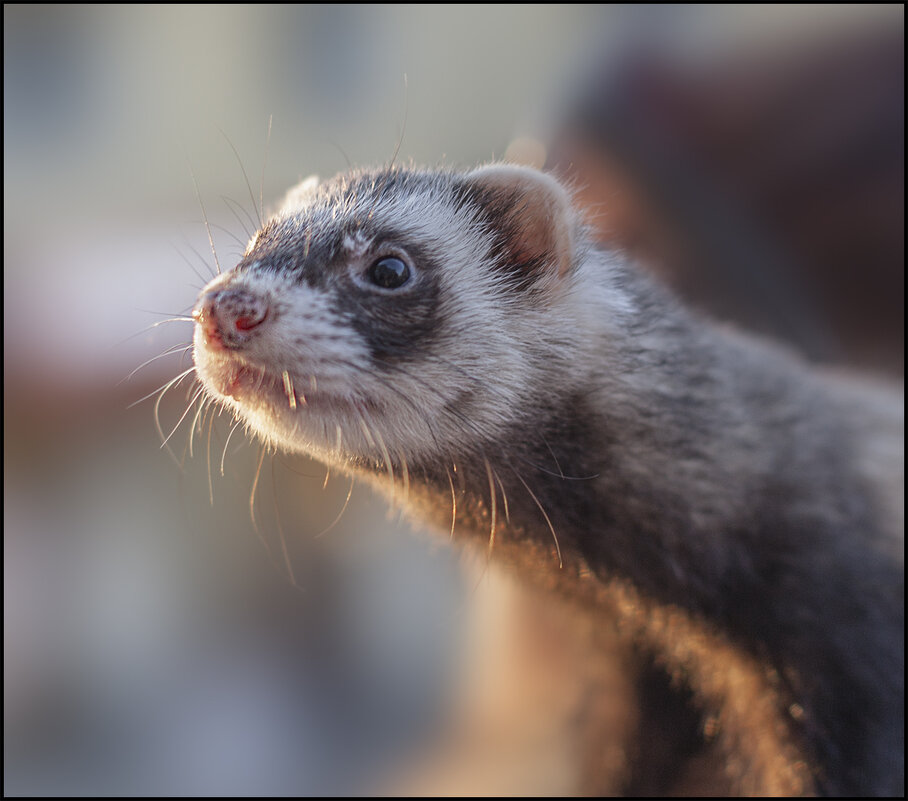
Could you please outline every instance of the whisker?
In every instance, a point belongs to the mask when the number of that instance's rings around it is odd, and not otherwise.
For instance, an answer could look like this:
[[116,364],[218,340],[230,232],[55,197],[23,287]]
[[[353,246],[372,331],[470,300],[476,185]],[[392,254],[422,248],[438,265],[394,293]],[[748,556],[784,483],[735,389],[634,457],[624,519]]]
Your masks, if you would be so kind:
[[[361,427],[370,447],[374,448],[376,444],[368,427],[366,422],[360,413],[360,419]],[[360,411],[357,409],[358,413]]]
[[192,459],[194,455],[193,450],[193,442],[195,430],[203,411],[207,408],[207,397],[200,404],[191,426],[190,428],[189,445],[189,455]]
[[217,270],[217,274],[221,274],[221,270],[218,259],[207,214],[205,210],[200,191],[193,171],[191,165],[189,167],[196,193],[202,212],[205,226]]
[[191,349],[193,346],[191,343],[187,345],[181,344],[174,345],[168,348],[162,353],[150,358],[142,363],[117,383],[117,387],[128,381],[140,370],[155,361],[177,352],[179,352]]
[[349,503],[354,487],[355,477],[351,474],[350,481],[350,486],[344,503],[340,511],[330,525],[317,534],[314,538],[319,538],[323,536],[333,529],[340,521]]
[[211,223],[212,227],[223,232],[233,239],[240,247],[242,251],[244,251],[248,240],[245,241],[240,239],[233,231],[219,224]]
[[[170,312],[166,312],[136,307],[135,311],[143,313],[162,316],[166,316],[172,319],[184,321],[194,321],[190,316],[186,315],[174,314]],[[164,322],[168,322],[170,320],[165,320],[163,321],[159,321],[151,325],[156,326]]]
[[274,468],[274,459],[271,463],[272,494],[274,505],[275,519],[278,530],[284,561],[291,581],[294,587],[299,588],[293,569],[292,562],[287,548],[286,539],[280,518],[276,487]]
[[165,393],[176,385],[184,378],[195,370],[195,365],[172,379],[168,380],[165,384],[142,397],[127,406],[128,410],[159,393]]
[[[219,264],[216,271],[211,271],[211,266],[197,249],[186,239],[184,243],[205,266],[208,270],[212,272],[212,277],[216,277],[220,272]],[[204,284],[209,283],[211,279],[206,279],[199,275]]]
[[[180,426],[198,399],[204,392],[204,387],[200,387],[193,396],[186,409],[181,416],[176,424],[162,444],[160,448],[164,448],[169,440]],[[190,438],[190,451],[191,449],[191,436]]]
[[[393,467],[390,459],[390,455],[378,431],[371,431],[365,419],[365,413],[360,407],[354,406],[359,416],[362,429],[365,436],[372,449],[378,447],[382,454],[391,485],[391,490],[392,506],[396,504],[396,497]],[[377,438],[379,445],[375,442]]]
[[556,473],[523,456],[517,455],[517,458],[526,465],[550,476],[562,479],[566,481],[588,481],[593,480],[599,477],[599,473],[592,474],[584,476],[577,476],[565,475],[561,473]]
[[377,440],[383,459],[388,471],[391,484],[391,490],[395,505],[397,502],[397,497],[395,489],[395,480],[393,466],[389,452],[381,435],[380,430],[374,429],[373,433]]
[[258,537],[265,547],[269,557],[273,561],[273,553],[270,545],[264,536],[260,528],[256,519],[254,505],[256,492],[264,460],[266,447],[262,444],[259,459],[252,486],[250,494],[249,507],[251,520],[255,531]]
[[208,409],[210,410],[208,435],[207,439],[206,456],[208,483],[210,503],[212,507],[214,506],[213,491],[213,483],[211,465],[211,442],[213,426],[215,416],[214,403],[213,401],[208,404]]
[[404,117],[397,143],[391,160],[385,172],[385,177],[381,187],[376,195],[375,200],[366,219],[372,219],[374,212],[389,181],[397,158],[400,150],[406,129],[408,113],[408,85],[406,73],[404,74],[405,96],[405,100]]
[[225,442],[220,463],[220,473],[223,478],[225,475],[225,459],[230,440],[236,430],[242,423],[242,419],[237,418],[229,433]]
[[556,456],[547,439],[543,436],[542,438],[545,446],[551,455],[557,469],[560,478],[565,478],[564,473]]
[[488,549],[488,558],[491,558],[492,553],[495,541],[495,537],[497,520],[497,495],[494,484],[491,466],[486,458],[483,458],[489,482],[490,496],[490,512],[491,522]]
[[497,472],[493,469],[494,474],[497,482],[501,490],[505,514],[505,518],[508,523],[510,523],[508,500],[505,489],[501,480]]
[[515,476],[523,485],[536,504],[546,521],[551,532],[555,545],[559,562],[559,568],[563,568],[563,560],[560,545],[553,525],[549,517],[538,498],[523,478],[511,467],[511,469]]
[[353,165],[350,159],[347,154],[337,141],[332,140],[330,143],[341,155],[346,163],[348,170],[353,170]]
[[365,421],[368,416],[364,410],[359,407],[355,407],[360,417],[360,419],[367,437],[372,443],[373,448],[377,446],[381,453],[385,465],[387,469],[391,485],[391,490],[392,506],[397,505],[398,501],[395,486],[395,480],[393,466],[389,451],[379,430],[373,426],[370,428]]
[[[240,155],[230,139],[224,131],[220,129],[219,130],[224,137],[234,154],[240,167],[242,173],[248,190],[253,207],[257,212],[256,203],[251,185]],[[262,219],[260,214],[259,217],[259,227],[262,227]]]
[[[185,254],[171,241],[171,245],[177,253],[186,263],[192,271],[199,279],[202,283],[202,287],[211,280],[211,277],[207,278],[200,273]],[[184,234],[184,243],[191,248],[209,271],[211,267],[189,243]]]
[[[171,322],[195,322],[192,318],[187,316],[178,315],[172,316],[165,320],[157,321],[146,326],[110,346],[113,350],[159,326]],[[145,313],[159,314],[159,312],[149,312]],[[140,309],[137,311],[146,311]]]
[[[251,239],[253,233],[256,229],[255,223],[248,211],[239,203],[228,196],[222,194],[221,198],[225,203],[244,232],[248,240]],[[248,227],[239,214],[238,209],[243,212],[246,216],[248,223]]]
[[259,218],[262,222],[264,218],[264,193],[265,175],[270,145],[270,140],[272,128],[273,115],[269,115],[268,128],[267,132],[260,184],[259,213]]
[[[159,393],[153,408],[153,415],[156,429],[160,437],[163,441],[163,445],[170,457],[182,472],[183,466],[167,443],[160,421],[160,406],[161,402],[168,391],[178,385],[181,380],[196,369],[193,366],[165,384],[160,390],[155,390]],[[141,402],[155,393],[151,393],[136,403]]]
[[457,506],[456,497],[453,480],[450,473],[445,466],[445,471],[448,478],[451,491],[452,503],[452,514],[451,527],[449,539],[450,541],[454,540]]
[[398,452],[399,461],[400,461],[402,469],[403,489],[403,504],[401,508],[401,519],[405,510],[409,504],[410,482],[409,470],[407,461],[404,455],[400,452]]

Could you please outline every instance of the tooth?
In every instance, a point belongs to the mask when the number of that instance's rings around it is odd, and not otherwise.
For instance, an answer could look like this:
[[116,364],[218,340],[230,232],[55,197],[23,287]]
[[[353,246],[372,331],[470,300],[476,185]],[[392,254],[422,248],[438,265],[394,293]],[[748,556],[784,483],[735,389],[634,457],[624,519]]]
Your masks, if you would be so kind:
[[297,403],[296,395],[294,391],[291,379],[287,370],[283,370],[282,375],[284,390],[288,397],[289,403],[291,409],[296,409]]

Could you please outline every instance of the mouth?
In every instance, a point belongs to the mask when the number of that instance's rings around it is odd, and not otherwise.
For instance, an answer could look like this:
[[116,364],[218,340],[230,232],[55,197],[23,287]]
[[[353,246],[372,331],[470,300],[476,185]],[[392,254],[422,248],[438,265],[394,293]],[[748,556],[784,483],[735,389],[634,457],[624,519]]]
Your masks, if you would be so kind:
[[[294,410],[308,405],[307,394],[313,394],[309,386],[306,387],[308,393],[298,386],[286,369],[279,376],[265,368],[253,366],[230,359],[218,359],[216,364],[208,361],[202,370],[205,381],[218,396],[228,398],[242,406],[251,407],[266,405],[272,407],[281,406]],[[313,390],[316,386],[314,380],[309,383]]]
[[326,391],[319,383],[314,374],[303,376],[291,374],[287,369],[278,373],[271,369],[248,364],[224,354],[205,354],[204,358],[196,360],[199,375],[214,394],[242,408],[250,410],[266,408],[275,414],[304,412],[309,414],[366,411],[377,411],[377,405],[365,398],[352,397],[345,393]]

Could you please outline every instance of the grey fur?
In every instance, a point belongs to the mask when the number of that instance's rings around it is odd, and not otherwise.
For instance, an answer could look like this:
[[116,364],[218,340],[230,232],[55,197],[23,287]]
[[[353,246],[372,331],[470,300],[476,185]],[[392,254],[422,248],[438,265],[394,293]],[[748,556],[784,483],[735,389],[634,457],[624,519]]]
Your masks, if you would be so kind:
[[[722,329],[694,316],[620,257],[593,250],[563,188],[541,174],[515,168],[491,167],[469,173],[399,169],[343,175],[325,184],[305,183],[254,239],[238,267],[206,288],[199,305],[220,325],[230,325],[229,310],[217,310],[214,292],[252,293],[268,310],[267,320],[243,336],[210,341],[199,324],[195,347],[198,374],[209,390],[267,440],[369,476],[412,512],[445,532],[452,528],[452,494],[456,500],[456,536],[487,547],[494,531],[494,555],[567,599],[575,615],[618,630],[643,678],[640,693],[654,726],[666,728],[667,709],[694,723],[678,730],[698,743],[673,755],[665,771],[677,777],[689,760],[715,754],[717,791],[747,794],[900,794],[903,790],[903,409],[899,396],[812,369],[778,348]],[[388,252],[409,260],[416,277],[399,291],[378,290],[365,279],[369,263]],[[647,765],[630,744],[628,765],[617,790],[671,792],[678,783],[646,784]],[[698,718],[718,720],[718,732],[704,738]],[[629,739],[647,737],[645,713]]]

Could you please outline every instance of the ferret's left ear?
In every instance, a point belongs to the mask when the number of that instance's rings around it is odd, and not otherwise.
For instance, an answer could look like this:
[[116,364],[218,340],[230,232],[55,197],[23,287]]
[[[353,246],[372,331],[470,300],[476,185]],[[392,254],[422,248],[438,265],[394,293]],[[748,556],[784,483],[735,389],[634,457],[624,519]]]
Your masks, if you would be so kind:
[[549,175],[528,167],[504,164],[495,164],[476,169],[466,176],[473,195],[485,210],[495,228],[503,233],[509,268],[527,272],[527,278],[563,276],[572,264],[574,241],[574,215],[568,193],[560,183]]
[[307,205],[318,189],[319,179],[317,175],[311,175],[287,192],[280,207],[280,211],[284,213],[291,213]]

